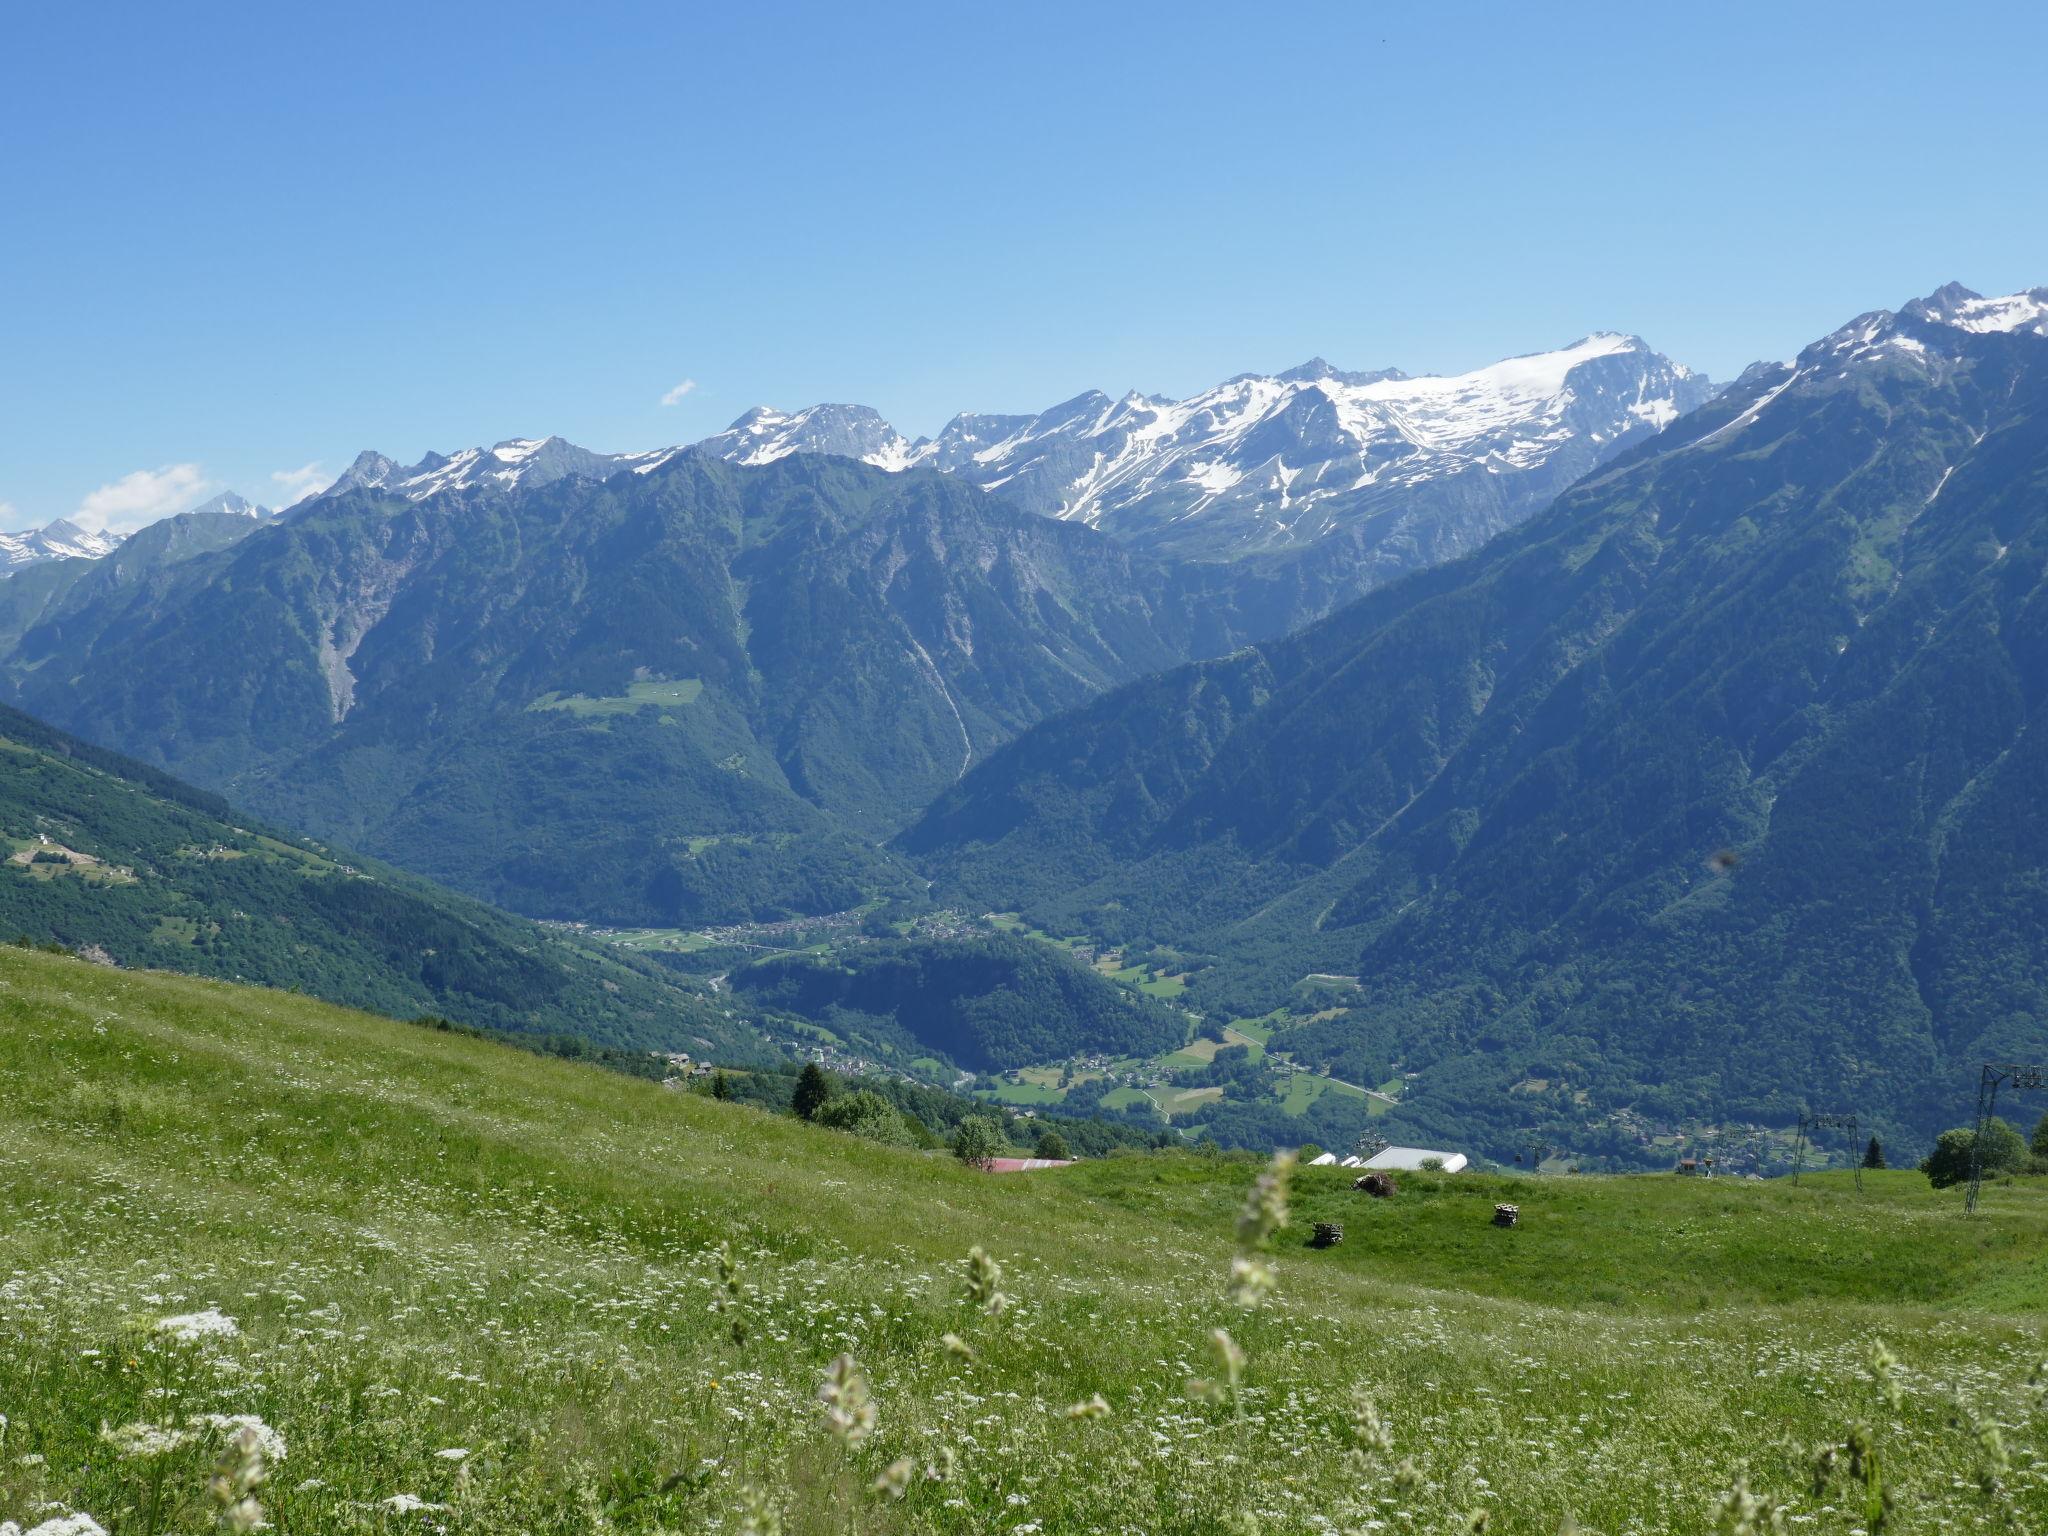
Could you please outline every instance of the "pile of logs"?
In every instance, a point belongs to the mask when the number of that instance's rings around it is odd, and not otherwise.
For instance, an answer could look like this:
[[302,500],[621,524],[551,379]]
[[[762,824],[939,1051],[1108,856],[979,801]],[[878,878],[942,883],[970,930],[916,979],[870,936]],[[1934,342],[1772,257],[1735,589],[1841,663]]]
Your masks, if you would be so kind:
[[1343,1240],[1343,1230],[1341,1224],[1333,1222],[1315,1222],[1310,1246],[1320,1250],[1334,1246]]
[[1499,1227],[1514,1227],[1518,1225],[1519,1215],[1519,1206],[1512,1204],[1497,1204],[1494,1209],[1493,1224]]
[[1388,1198],[1394,1195],[1396,1187],[1393,1177],[1386,1172],[1374,1171],[1364,1175],[1354,1182],[1354,1189],[1363,1191],[1376,1198]]

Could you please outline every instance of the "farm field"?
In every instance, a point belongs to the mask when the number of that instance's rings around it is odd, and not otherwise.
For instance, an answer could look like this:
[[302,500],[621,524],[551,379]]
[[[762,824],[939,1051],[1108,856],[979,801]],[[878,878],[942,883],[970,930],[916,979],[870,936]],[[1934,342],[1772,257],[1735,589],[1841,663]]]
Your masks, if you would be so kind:
[[[1894,1531],[2040,1529],[2048,1519],[2039,1365],[2048,1347],[2048,1190],[2028,1179],[1990,1185],[1979,1218],[1913,1173],[1780,1181],[1414,1175],[1376,1202],[1332,1169],[1295,1171],[1289,1223],[1249,1251],[1273,1273],[1263,1306],[1233,1304],[1237,1221],[1259,1161],[1182,1153],[1108,1158],[1049,1174],[1001,1177],[650,1084],[271,992],[0,949],[0,1221],[9,1239],[0,1292],[0,1517],[27,1527],[76,1509],[118,1533],[211,1529],[207,1481],[236,1416],[255,1416],[276,1441],[255,1494],[275,1531],[1006,1532],[1710,1532],[1737,1506],[1757,1529],[1869,1532],[1867,1485],[1849,1482],[1849,1439],[1870,1446]],[[1341,1222],[1345,1240],[1321,1252],[1304,1244],[1311,1222]],[[1521,1207],[1514,1230],[1490,1224],[1501,1200]]]
[[602,697],[545,693],[528,705],[529,710],[557,710],[584,717],[598,717],[631,713],[645,707],[675,708],[693,704],[702,693],[703,683],[696,678],[667,681],[637,681],[629,683],[625,695]]

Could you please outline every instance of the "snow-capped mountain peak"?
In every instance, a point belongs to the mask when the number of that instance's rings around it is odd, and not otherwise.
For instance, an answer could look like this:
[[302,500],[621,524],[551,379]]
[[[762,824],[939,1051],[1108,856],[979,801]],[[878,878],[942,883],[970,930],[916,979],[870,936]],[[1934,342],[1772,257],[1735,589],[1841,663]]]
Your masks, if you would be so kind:
[[829,454],[857,459],[896,472],[919,463],[927,444],[906,439],[873,409],[862,405],[822,404],[791,413],[764,406],[753,407],[727,429],[695,446],[713,456],[748,465],[765,464],[798,452]]
[[[1713,385],[1629,335],[1600,331],[1552,351],[1511,358],[1453,376],[1411,376],[1395,368],[1349,373],[1318,357],[1276,374],[1242,374],[1184,399],[1131,391],[1117,399],[1092,389],[1036,414],[962,413],[931,439],[907,437],[869,406],[828,402],[792,412],[760,405],[686,451],[747,465],[764,465],[798,453],[838,455],[894,471],[928,468],[950,473],[1040,514],[1087,523],[1125,540],[1207,558],[1302,546],[1341,532],[1395,571],[1457,554],[1537,509],[1578,476],[1712,396]],[[622,472],[651,473],[686,450],[672,447],[631,454],[598,454],[549,437],[516,438],[403,466],[380,454],[363,453],[329,492],[372,489],[417,500],[444,493],[494,494],[570,476],[599,480]]]
[[[1319,357],[1274,375],[1242,374],[1183,400],[1131,391],[1118,399],[1091,390],[1035,415],[961,414],[932,440],[912,442],[866,407],[820,406],[793,413],[758,407],[697,449],[746,464],[767,463],[793,452],[836,452],[894,469],[926,466],[953,473],[1045,515],[1087,522],[1124,538],[1215,555],[1303,544],[1423,499],[1428,485],[1460,506],[1445,517],[1462,529],[1445,546],[1438,530],[1401,532],[1440,553],[1507,526],[1626,443],[1663,427],[1713,393],[1705,378],[1656,354],[1634,336],[1602,331],[1553,351],[1509,359],[1461,375],[1412,377],[1397,369],[1346,373]],[[1428,515],[1412,504],[1418,528]]]
[[191,514],[215,514],[242,517],[255,521],[264,521],[276,515],[271,509],[255,503],[233,491],[226,491],[191,509]]
[[0,574],[7,574],[26,566],[59,559],[96,559],[112,552],[123,541],[118,534],[90,531],[67,519],[60,518],[40,528],[0,534]]
[[2048,286],[1988,299],[1952,281],[1925,298],[1912,301],[1901,310],[1902,315],[1979,334],[2020,332],[2048,336]]
[[1792,363],[1795,377],[1817,379],[1846,377],[1855,367],[1880,362],[1935,369],[1947,368],[1966,351],[1969,337],[2003,335],[2048,338],[2048,287],[1987,299],[1953,281],[1922,298],[1910,301],[1896,311],[1874,310],[1858,316],[1804,349]]
[[[518,487],[533,487],[572,477],[600,480],[628,468],[642,467],[654,454],[598,454],[553,435],[540,438],[511,438],[487,447],[470,447],[451,454],[430,452],[414,465],[403,466],[380,452],[363,451],[323,495],[332,495],[356,489],[385,491],[416,501],[447,492],[507,492]],[[299,504],[302,509],[318,497]]]

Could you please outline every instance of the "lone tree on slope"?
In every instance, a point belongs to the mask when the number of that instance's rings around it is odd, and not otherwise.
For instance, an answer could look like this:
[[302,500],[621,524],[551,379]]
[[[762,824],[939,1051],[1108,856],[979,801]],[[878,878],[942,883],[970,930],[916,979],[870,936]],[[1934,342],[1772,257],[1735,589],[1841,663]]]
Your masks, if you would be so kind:
[[[1969,1182],[1976,1136],[1974,1129],[1963,1127],[1944,1132],[1920,1167],[1937,1189]],[[1980,1168],[1983,1175],[1994,1176],[2018,1170],[2025,1164],[2028,1148],[2018,1131],[2001,1118],[1993,1117],[1987,1124]]]
[[807,1062],[800,1073],[793,1092],[792,1107],[797,1116],[807,1121],[813,1119],[819,1109],[834,1095],[834,1084],[829,1074],[815,1062]]
[[1001,1128],[992,1117],[971,1114],[961,1120],[953,1133],[952,1148],[955,1156],[964,1164],[986,1170],[1008,1150],[1008,1142]]

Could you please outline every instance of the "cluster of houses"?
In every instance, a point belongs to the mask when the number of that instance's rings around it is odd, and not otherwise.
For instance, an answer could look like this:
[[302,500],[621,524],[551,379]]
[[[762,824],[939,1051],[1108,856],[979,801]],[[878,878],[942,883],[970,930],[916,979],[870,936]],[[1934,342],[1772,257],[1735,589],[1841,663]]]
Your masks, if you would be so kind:
[[1418,1171],[1429,1170],[1453,1173],[1464,1170],[1468,1165],[1468,1158],[1461,1153],[1409,1147],[1387,1146],[1367,1157],[1353,1155],[1340,1158],[1333,1152],[1325,1152],[1309,1161],[1309,1166],[1332,1166],[1369,1171]]

